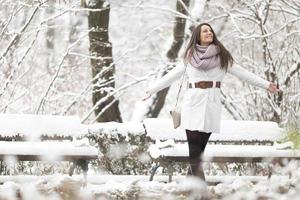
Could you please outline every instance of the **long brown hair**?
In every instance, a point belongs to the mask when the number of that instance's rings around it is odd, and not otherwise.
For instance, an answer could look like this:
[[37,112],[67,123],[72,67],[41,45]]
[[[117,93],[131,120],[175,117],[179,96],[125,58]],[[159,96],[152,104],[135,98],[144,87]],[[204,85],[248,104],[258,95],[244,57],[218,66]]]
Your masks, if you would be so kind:
[[212,43],[216,45],[220,48],[220,52],[221,68],[227,70],[229,66],[231,66],[233,62],[233,58],[231,54],[230,53],[217,38],[214,31],[209,23],[201,23],[196,27],[194,28],[191,38],[185,51],[184,58],[186,64],[190,58],[192,54],[196,49],[196,45],[197,43],[200,44],[200,40],[201,36],[200,37],[201,32],[201,28],[204,24],[205,25],[209,26],[213,34],[213,39]]

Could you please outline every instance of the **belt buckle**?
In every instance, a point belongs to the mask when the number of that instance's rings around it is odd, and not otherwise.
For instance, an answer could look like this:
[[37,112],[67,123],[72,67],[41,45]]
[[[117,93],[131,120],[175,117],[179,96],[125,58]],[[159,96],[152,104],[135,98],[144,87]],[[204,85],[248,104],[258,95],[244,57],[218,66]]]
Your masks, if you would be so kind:
[[206,82],[200,82],[200,88],[205,89],[209,88],[208,87],[208,83]]
[[212,88],[215,88],[216,86],[216,81],[212,81]]

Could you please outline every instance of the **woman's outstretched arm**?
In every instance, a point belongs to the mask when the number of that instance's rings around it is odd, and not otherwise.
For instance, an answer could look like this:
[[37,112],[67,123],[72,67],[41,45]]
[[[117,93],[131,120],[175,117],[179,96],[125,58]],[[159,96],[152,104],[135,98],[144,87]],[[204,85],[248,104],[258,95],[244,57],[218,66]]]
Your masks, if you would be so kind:
[[181,63],[174,68],[161,78],[157,80],[146,89],[146,94],[144,98],[142,99],[144,100],[148,99],[151,95],[169,86],[176,80],[180,78],[183,74],[185,70],[185,66]]
[[260,77],[251,72],[250,72],[238,65],[239,64],[234,63],[233,66],[228,68],[228,73],[229,73],[237,77],[242,80],[247,82],[253,85],[267,90],[273,93],[278,92],[279,90],[276,84],[263,79]]

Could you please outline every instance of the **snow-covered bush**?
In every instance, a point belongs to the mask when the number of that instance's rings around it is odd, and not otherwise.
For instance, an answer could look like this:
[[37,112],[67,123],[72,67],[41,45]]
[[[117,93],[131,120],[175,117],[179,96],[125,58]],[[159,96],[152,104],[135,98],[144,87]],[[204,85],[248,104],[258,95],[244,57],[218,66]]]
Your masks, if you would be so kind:
[[147,174],[151,167],[151,159],[147,152],[148,147],[151,141],[149,137],[146,136],[146,133],[141,123],[137,123],[133,124],[129,123],[123,123],[110,122],[106,123],[101,123],[90,125],[88,128],[89,132],[87,136],[90,140],[90,142],[98,146],[99,150],[103,154],[96,164],[98,168],[112,174]]
[[295,118],[289,120],[285,128],[285,132],[286,134],[284,138],[283,138],[281,142],[292,142],[292,145],[294,149],[299,149],[300,147],[300,124],[299,119]]

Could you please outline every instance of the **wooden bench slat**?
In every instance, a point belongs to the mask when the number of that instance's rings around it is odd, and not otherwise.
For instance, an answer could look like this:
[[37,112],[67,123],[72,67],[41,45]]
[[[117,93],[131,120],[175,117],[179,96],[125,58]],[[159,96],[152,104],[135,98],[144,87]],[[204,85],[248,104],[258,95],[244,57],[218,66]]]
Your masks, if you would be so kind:
[[0,159],[2,160],[6,160],[8,157],[12,156],[16,158],[18,162],[19,161],[68,161],[85,160],[93,160],[98,158],[98,156],[96,155],[85,155],[79,156],[75,155],[59,156],[51,156],[49,159],[49,157],[34,155],[0,155]]
[[[216,156],[207,158],[203,157],[203,162],[211,162],[224,163],[229,162],[244,163],[249,162],[253,163],[266,162],[271,163],[269,162],[276,163],[280,163],[283,161],[287,160],[287,161],[295,159],[295,160],[299,160],[300,158],[300,157],[272,157],[274,158],[267,157],[269,158],[263,157],[253,157],[249,158],[245,157],[229,157],[231,156],[225,157],[221,157]],[[158,159],[156,159],[160,161],[162,160],[180,162],[188,162],[190,158],[186,157],[178,157],[170,156],[166,156]]]

